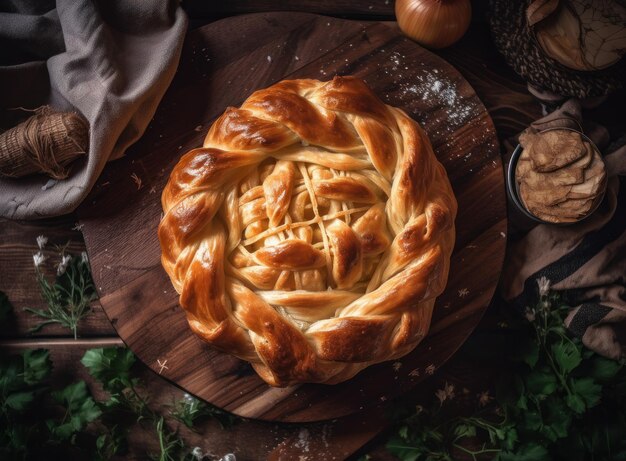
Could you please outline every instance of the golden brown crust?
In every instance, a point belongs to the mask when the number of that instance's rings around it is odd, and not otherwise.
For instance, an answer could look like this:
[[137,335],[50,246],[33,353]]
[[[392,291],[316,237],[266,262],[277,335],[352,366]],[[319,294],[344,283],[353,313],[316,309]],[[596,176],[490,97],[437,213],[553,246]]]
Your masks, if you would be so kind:
[[370,364],[397,358],[409,352],[427,333],[436,296],[444,289],[455,236],[456,201],[443,166],[438,162],[426,135],[403,111],[383,104],[360,79],[338,76],[331,81],[301,80],[284,81],[250,96],[240,108],[229,108],[210,128],[203,147],[188,152],[175,167],[161,197],[164,213],[159,229],[163,265],[177,291],[193,332],[214,346],[251,362],[261,377],[271,385],[281,386],[305,382],[337,383],[346,380]]

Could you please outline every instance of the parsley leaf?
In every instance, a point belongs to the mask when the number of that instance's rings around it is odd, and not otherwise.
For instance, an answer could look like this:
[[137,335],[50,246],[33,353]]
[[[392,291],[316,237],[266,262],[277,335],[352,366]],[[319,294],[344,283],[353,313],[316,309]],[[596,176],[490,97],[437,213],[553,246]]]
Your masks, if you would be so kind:
[[65,408],[65,415],[59,425],[53,420],[48,420],[48,427],[52,434],[63,440],[68,439],[76,433],[84,428],[86,424],[98,418],[102,413],[91,396],[84,381],[80,381],[69,385],[61,391],[56,391],[52,393],[53,399]]
[[34,400],[35,395],[34,392],[16,392],[8,395],[3,403],[10,408],[17,411],[22,411],[28,407],[30,403]]
[[530,444],[523,445],[514,452],[504,452],[499,455],[499,461],[546,461],[550,460],[549,454],[545,448],[535,443],[528,443]]
[[416,461],[420,459],[426,452],[425,448],[417,446],[412,446],[399,437],[392,437],[386,445],[386,448],[393,454],[399,458],[403,461]]
[[572,389],[583,401],[586,407],[590,408],[598,404],[601,397],[602,387],[598,384],[594,382],[593,378],[587,377],[583,378],[576,378],[571,380],[571,385]]
[[557,388],[557,378],[548,368],[542,368],[544,369],[532,370],[526,378],[526,385],[529,391],[534,394],[547,396],[555,392]]
[[48,350],[39,349],[37,350],[28,350],[23,353],[23,378],[25,383],[29,385],[35,385],[40,383],[50,375],[52,367]]
[[576,368],[582,362],[582,357],[578,348],[571,342],[563,342],[552,345],[551,350],[555,361],[563,374],[568,374]]
[[105,390],[109,391],[118,390],[122,387],[127,387],[131,381],[130,372],[136,360],[134,354],[129,349],[122,347],[114,348],[102,348],[87,350],[80,362],[89,370],[89,372],[92,376],[102,383]]

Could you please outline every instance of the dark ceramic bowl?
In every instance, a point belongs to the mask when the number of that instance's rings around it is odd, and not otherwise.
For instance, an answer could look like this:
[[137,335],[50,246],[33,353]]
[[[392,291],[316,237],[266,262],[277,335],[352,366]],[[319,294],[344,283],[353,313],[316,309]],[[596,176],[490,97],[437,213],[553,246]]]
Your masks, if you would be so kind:
[[[601,192],[601,196],[592,209],[583,217],[576,221],[570,222],[556,223],[544,220],[531,213],[524,205],[519,192],[519,186],[515,177],[517,163],[523,151],[523,147],[518,143],[513,153],[510,160],[507,172],[507,191],[510,198],[518,210],[531,220],[540,223],[561,226],[565,226],[578,223],[586,219],[593,214],[603,200],[608,181],[604,181],[604,187]],[[583,139],[591,145],[600,155],[602,161],[602,157],[598,148],[585,134],[577,130],[563,127],[564,128],[550,128],[540,131],[543,132],[554,130],[567,130],[579,133]]]

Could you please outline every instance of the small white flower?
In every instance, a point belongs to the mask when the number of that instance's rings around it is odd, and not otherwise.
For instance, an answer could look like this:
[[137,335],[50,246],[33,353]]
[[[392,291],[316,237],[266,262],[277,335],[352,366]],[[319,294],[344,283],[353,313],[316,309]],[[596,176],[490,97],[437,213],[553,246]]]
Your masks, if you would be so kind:
[[470,292],[469,291],[467,288],[463,288],[459,290],[458,291],[458,295],[460,298],[464,298],[468,296]]
[[426,367],[425,372],[425,373],[429,375],[433,375],[435,371],[435,367],[434,364],[430,364],[430,365]]
[[399,371],[402,366],[402,363],[400,362],[395,362],[392,364],[392,368],[395,370],[393,371]]
[[84,251],[82,252],[81,253],[81,260],[84,264],[88,264],[89,261],[87,253]]
[[538,287],[540,296],[545,296],[549,293],[551,284],[550,280],[547,277],[543,276],[542,277],[536,280]]
[[39,267],[40,265],[44,263],[47,258],[46,257],[43,253],[39,252],[33,254],[34,267]]
[[71,261],[71,255],[62,255],[61,260],[57,266],[57,275],[60,275],[64,274],[70,261]]
[[493,397],[490,395],[489,390],[488,390],[481,392],[478,396],[479,406],[482,407],[486,406],[492,399],[493,401]]
[[48,241],[48,239],[46,236],[42,235],[41,235],[36,238],[36,239],[38,247],[41,250],[43,250]]
[[435,395],[440,402],[440,405],[447,400],[451,400],[455,397],[454,386],[453,384],[450,384],[446,382],[443,389],[440,389],[436,391]]
[[526,319],[530,322],[534,322],[536,317],[536,313],[535,310],[528,307],[527,307],[525,311],[525,315]]
[[199,461],[204,457],[204,455],[201,448],[197,446],[195,447],[194,447],[191,453],[194,458]]

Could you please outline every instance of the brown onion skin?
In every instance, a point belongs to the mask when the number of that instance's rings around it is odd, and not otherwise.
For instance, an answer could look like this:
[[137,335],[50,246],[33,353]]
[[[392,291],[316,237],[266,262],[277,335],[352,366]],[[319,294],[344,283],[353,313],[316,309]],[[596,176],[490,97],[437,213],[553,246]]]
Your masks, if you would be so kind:
[[396,0],[395,11],[398,24],[403,33],[417,42],[429,48],[438,49],[450,46],[461,38],[467,30],[471,21],[471,5],[470,0]]

